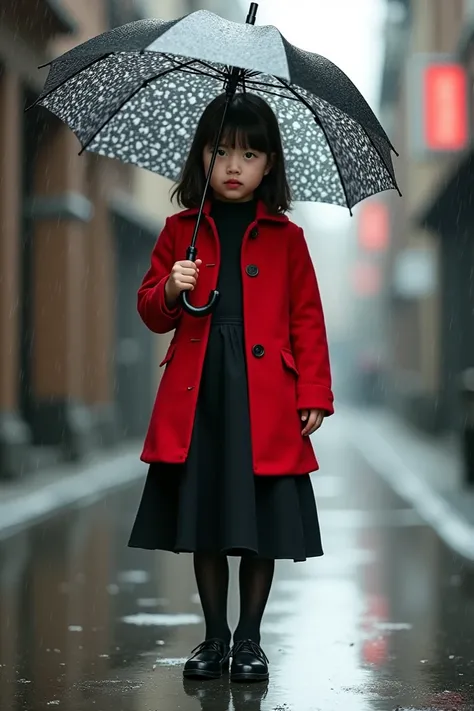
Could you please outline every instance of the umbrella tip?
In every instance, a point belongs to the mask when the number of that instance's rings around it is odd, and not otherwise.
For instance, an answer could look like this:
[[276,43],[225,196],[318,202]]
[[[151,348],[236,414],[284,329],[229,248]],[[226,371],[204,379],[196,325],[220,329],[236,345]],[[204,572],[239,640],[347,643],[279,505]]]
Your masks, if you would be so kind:
[[253,1],[250,5],[249,12],[246,20],[246,24],[250,24],[254,25],[255,24],[258,7],[258,4],[254,2]]

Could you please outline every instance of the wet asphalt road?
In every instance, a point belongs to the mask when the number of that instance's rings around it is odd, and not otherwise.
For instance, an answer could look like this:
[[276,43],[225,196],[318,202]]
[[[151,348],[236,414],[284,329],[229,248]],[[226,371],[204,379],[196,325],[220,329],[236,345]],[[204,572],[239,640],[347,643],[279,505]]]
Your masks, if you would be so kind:
[[[126,544],[141,489],[134,487],[84,508],[66,511],[49,522],[0,543],[0,711],[37,711],[54,708],[70,711],[231,711],[318,711],[469,710],[474,709],[474,571],[444,547],[411,509],[394,495],[345,442],[336,417],[318,437],[317,444],[322,471],[314,477],[326,552],[325,558],[302,563],[280,562],[264,622],[263,645],[272,665],[269,686],[230,685],[227,678],[215,682],[182,684],[181,666],[190,649],[202,640],[202,628],[190,557],[128,550]],[[230,598],[230,615],[234,622],[238,602],[235,593]]]

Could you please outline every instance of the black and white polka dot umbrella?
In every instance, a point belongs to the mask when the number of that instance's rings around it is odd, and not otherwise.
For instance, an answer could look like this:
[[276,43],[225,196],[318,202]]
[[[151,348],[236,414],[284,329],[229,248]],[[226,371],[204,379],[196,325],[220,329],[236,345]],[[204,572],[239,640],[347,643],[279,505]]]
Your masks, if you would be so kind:
[[121,160],[177,180],[186,157],[200,116],[210,101],[222,92],[233,67],[241,67],[235,91],[247,90],[262,97],[272,106],[280,122],[289,182],[294,200],[324,202],[350,207],[376,193],[397,187],[391,156],[392,145],[370,107],[349,78],[328,59],[292,46],[275,27],[254,25],[251,18],[246,24],[231,22],[202,9],[175,21],[143,20],[113,29],[80,45],[51,62],[49,74],[43,92],[35,103],[46,107],[73,130],[85,150]]
[[[128,24],[105,33],[75,48],[52,62],[44,90],[36,102],[50,110],[73,130],[86,150],[142,167],[176,181],[188,154],[198,121],[205,107],[225,89],[227,97],[222,119],[223,125],[229,103],[238,91],[248,91],[261,96],[271,105],[278,118],[282,135],[287,173],[294,200],[326,202],[351,208],[366,197],[397,186],[391,158],[393,147],[373,112],[348,77],[326,58],[293,47],[273,26],[255,26],[257,4],[252,2],[246,24],[230,22],[208,11],[197,11],[175,21],[146,20]],[[206,316],[213,311],[220,294],[214,289],[204,307],[191,304],[187,291],[181,294],[182,307],[192,316]],[[197,254],[196,242],[205,198],[217,151],[216,144],[213,154],[193,235],[185,258],[195,261]]]

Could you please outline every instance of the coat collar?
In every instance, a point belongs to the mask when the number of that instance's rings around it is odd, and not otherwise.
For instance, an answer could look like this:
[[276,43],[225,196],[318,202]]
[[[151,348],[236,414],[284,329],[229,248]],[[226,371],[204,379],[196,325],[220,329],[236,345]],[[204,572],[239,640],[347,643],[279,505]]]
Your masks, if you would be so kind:
[[[268,212],[268,211],[263,201],[259,200],[258,199],[257,204],[256,218],[257,222],[264,222],[287,223],[290,219],[284,214],[275,214]],[[178,213],[178,217],[184,219],[188,217],[192,217],[198,215],[199,209],[197,208],[190,208]],[[204,205],[203,214],[209,217],[211,212],[212,204],[212,199],[207,199]]]

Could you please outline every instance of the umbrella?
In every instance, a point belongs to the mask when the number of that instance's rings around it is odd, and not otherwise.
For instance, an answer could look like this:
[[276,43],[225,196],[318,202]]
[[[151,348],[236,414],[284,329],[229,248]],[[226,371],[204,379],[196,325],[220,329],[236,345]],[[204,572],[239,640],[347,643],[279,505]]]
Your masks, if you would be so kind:
[[[225,91],[227,98],[222,118],[223,128],[227,109],[236,92],[250,91],[264,98],[276,113],[281,129],[288,178],[294,200],[325,202],[351,208],[363,199],[385,190],[398,189],[391,156],[395,150],[375,115],[356,87],[340,69],[326,58],[292,46],[274,26],[255,26],[258,5],[252,2],[245,24],[228,21],[209,11],[200,10],[173,21],[150,19],[133,22],[106,32],[76,47],[49,63],[49,73],[43,91],[34,104],[44,106],[70,127],[86,150],[142,167],[176,181],[187,156],[198,120],[211,99]],[[209,314],[219,298],[215,290],[204,307],[193,306],[184,293],[181,300],[187,312],[197,316]],[[217,150],[216,146],[187,258],[196,260],[196,240],[207,190]]]

